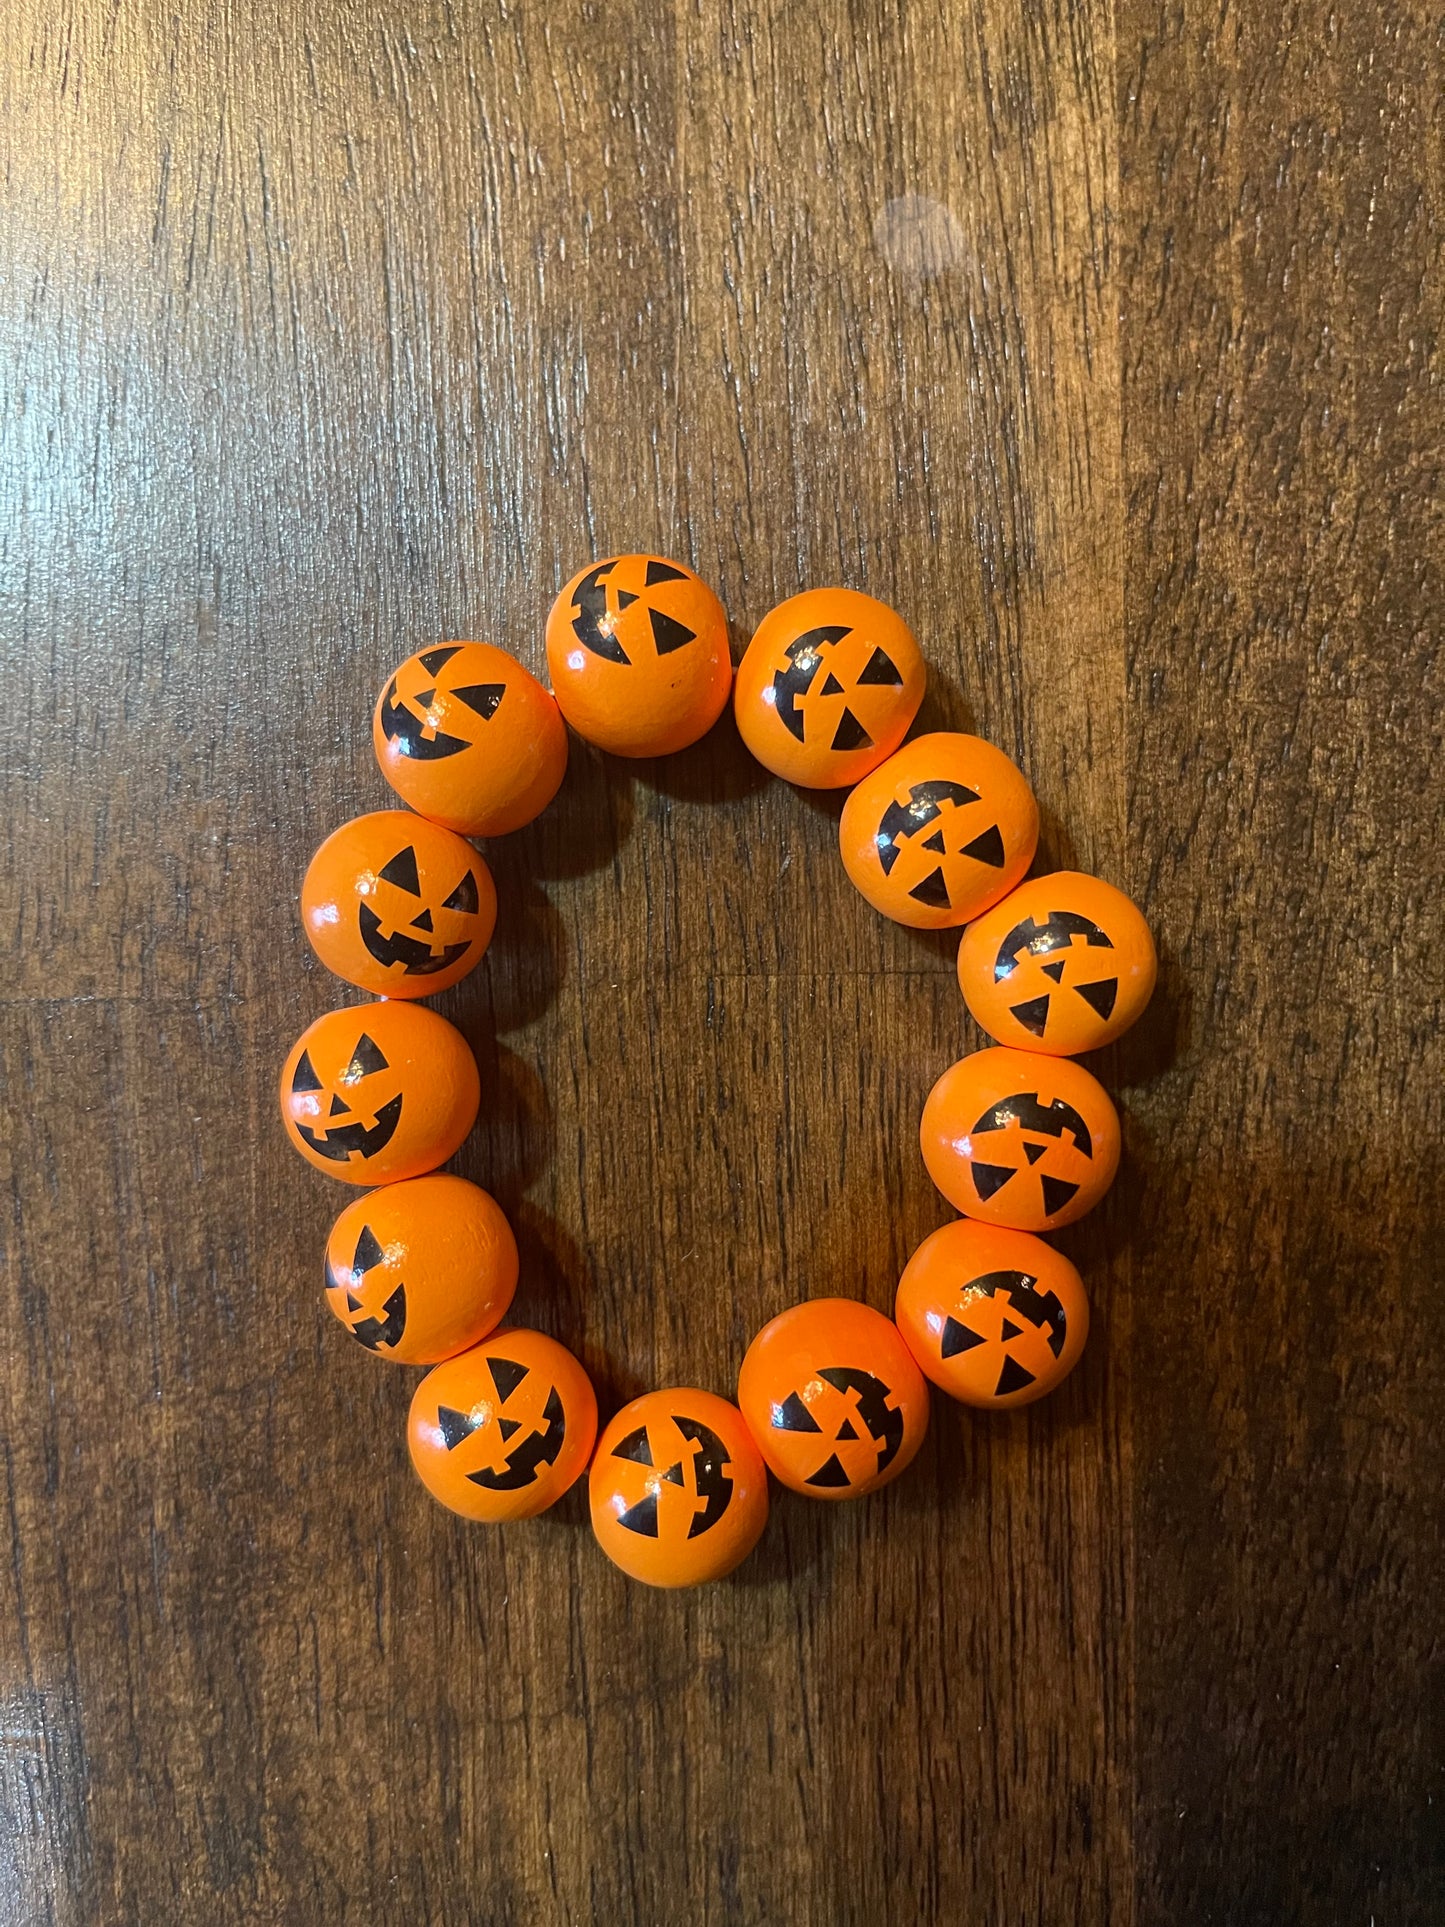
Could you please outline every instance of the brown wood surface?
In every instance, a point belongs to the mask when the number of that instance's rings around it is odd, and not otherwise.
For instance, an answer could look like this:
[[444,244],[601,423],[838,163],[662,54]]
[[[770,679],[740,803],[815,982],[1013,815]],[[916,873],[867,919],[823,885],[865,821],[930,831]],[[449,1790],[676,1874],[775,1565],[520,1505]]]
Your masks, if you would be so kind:
[[[1442,39],[1425,5],[1135,4],[468,5],[463,0],[12,0],[0,15],[4,1006],[2,1475],[11,1551],[0,1572],[0,1921],[21,1922],[1136,1923],[1437,1923],[1445,1907],[1440,1679],[1442,1450],[1440,752]],[[294,897],[310,847],[342,818],[388,800],[369,751],[368,704],[385,669],[427,638],[485,634],[540,666],[544,610],[570,569],[621,546],[683,555],[723,593],[739,645],[776,598],[842,580],[897,603],[931,659],[928,720],[973,725],[1024,762],[1046,813],[1041,863],[1101,868],[1145,903],[1165,959],[1155,1009],[1100,1065],[1126,1112],[1127,1161],[1108,1205],[1061,1241],[1085,1268],[1098,1316],[1084,1365],[1047,1405],[992,1421],[944,1404],[908,1478],[853,1508],[778,1498],[764,1546],[731,1583],[682,1597],[631,1586],[595,1550],[580,1492],[531,1525],[470,1529],[427,1501],[408,1469],[401,1426],[413,1379],[348,1346],[318,1298],[319,1250],[341,1193],[286,1149],[272,1087],[289,1040],[340,993],[304,949]],[[525,1254],[518,1314],[581,1350],[607,1409],[659,1381],[731,1389],[750,1332],[799,1296],[842,1291],[887,1308],[903,1258],[947,1213],[920,1167],[916,1118],[933,1077],[978,1039],[956,996],[949,943],[883,924],[848,888],[834,850],[836,806],[763,779],[726,723],[696,752],[632,767],[577,749],[563,798],[537,826],[491,848],[503,918],[487,964],[444,1003],[478,1050],[484,1115],[457,1165],[505,1201]]]

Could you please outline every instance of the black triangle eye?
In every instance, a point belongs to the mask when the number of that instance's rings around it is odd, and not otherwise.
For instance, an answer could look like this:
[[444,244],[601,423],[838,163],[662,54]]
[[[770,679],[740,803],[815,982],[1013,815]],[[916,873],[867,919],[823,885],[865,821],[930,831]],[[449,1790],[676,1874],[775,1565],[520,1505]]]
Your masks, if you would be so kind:
[[773,1428],[798,1432],[819,1432],[821,1427],[797,1392],[789,1393],[781,1404],[773,1408],[770,1421]]
[[443,666],[457,654],[460,645],[452,645],[438,647],[419,654],[417,660],[429,675],[436,676]]
[[995,868],[1003,868],[1005,861],[1005,852],[999,827],[995,824],[964,847],[962,854]]
[[506,692],[506,684],[481,684],[455,687],[450,693],[484,720],[492,720]]
[[378,1046],[364,1032],[358,1041],[348,1065],[342,1073],[339,1081],[345,1084],[351,1084],[388,1067],[388,1063]]
[[467,914],[475,914],[479,908],[479,895],[475,874],[469,868],[449,896],[445,900],[442,907]]
[[412,846],[406,846],[391,859],[378,874],[380,878],[413,895],[421,895],[415,851]]
[[867,665],[858,678],[859,684],[901,687],[904,679],[896,666],[881,647],[876,647]]
[[642,1426],[630,1433],[613,1448],[612,1456],[627,1459],[646,1466],[652,1466],[654,1462],[646,1427]]
[[499,1400],[504,1404],[528,1374],[528,1368],[508,1359],[493,1356],[487,1360]]
[[1112,978],[1076,986],[1078,994],[1106,1021],[1111,1017],[1117,998],[1118,980]]
[[363,1274],[383,1261],[385,1255],[382,1246],[369,1225],[365,1225],[359,1237],[352,1262],[352,1269],[354,1274]]
[[318,1092],[324,1087],[313,1066],[308,1053],[304,1050],[293,1074],[292,1092]]

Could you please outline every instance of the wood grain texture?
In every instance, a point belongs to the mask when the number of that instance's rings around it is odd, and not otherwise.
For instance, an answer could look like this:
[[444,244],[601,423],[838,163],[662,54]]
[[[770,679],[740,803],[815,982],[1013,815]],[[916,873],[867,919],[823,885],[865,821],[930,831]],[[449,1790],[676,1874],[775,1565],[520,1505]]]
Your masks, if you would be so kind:
[[[768,1922],[1399,1923],[1439,1918],[1441,1346],[1440,596],[1442,47],[1423,8],[1108,5],[500,6],[16,1],[0,19],[3,774],[3,1463],[12,1552],[0,1580],[0,1921]],[[401,1435],[412,1378],[346,1346],[315,1289],[325,1228],[344,1200],[286,1149],[272,1087],[288,1042],[341,993],[305,952],[294,897],[308,851],[339,820],[389,799],[369,753],[369,700],[387,667],[426,638],[486,634],[539,668],[546,605],[581,559],[625,546],[681,554],[720,589],[739,645],[780,595],[840,579],[892,600],[921,635],[934,677],[924,721],[977,728],[1025,763],[1046,818],[1040,864],[1099,867],[1145,903],[1165,964],[1154,1010],[1098,1067],[1126,1111],[1127,1160],[1109,1203],[1061,1240],[1086,1271],[1097,1322],[1083,1365],[1046,1405],[990,1421],[944,1405],[909,1477],[857,1508],[777,1498],[768,1537],[732,1582],[681,1598],[632,1587],[596,1553],[580,1493],[526,1527],[470,1529],[424,1499]],[[956,996],[950,943],[882,924],[848,888],[835,855],[836,805],[764,780],[726,722],[695,752],[629,767],[578,746],[555,809],[488,852],[503,903],[498,939],[477,977],[440,1001],[478,1051],[484,1114],[456,1167],[497,1192],[524,1251],[518,1314],[580,1350],[608,1409],[654,1382],[730,1391],[750,1332],[797,1297],[841,1290],[887,1309],[904,1257],[946,1215],[917,1158],[917,1113],[936,1074],[978,1039]]]

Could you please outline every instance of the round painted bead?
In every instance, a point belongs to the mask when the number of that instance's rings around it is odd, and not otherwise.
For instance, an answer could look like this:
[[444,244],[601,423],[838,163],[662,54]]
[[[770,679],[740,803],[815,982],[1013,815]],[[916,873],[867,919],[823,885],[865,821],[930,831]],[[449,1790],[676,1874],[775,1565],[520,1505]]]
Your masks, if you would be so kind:
[[383,775],[398,795],[422,816],[467,836],[490,837],[508,833],[532,821],[554,799],[567,766],[567,733],[556,703],[544,686],[507,652],[482,641],[444,643],[418,652],[400,666],[381,691],[373,718],[373,742]]
[[923,1159],[933,1182],[955,1208],[969,1217],[1020,1230],[1040,1232],[1073,1223],[1097,1203],[1113,1181],[1120,1155],[1120,1123],[1110,1096],[1090,1073],[1071,1060],[1004,1048],[989,1048],[952,1065],[935,1084],[925,1103],[920,1132]]
[[923,1372],[954,1400],[983,1409],[1005,1409],[1033,1402],[1054,1389],[1073,1368],[1083,1350],[1089,1326],[1088,1301],[1077,1269],[1062,1254],[1032,1234],[964,1220],[946,1225],[927,1238],[910,1259],[899,1283],[895,1311],[898,1327]]
[[891,608],[871,596],[845,588],[813,589],[783,601],[763,618],[738,668],[733,704],[740,734],[754,757],[775,775],[805,788],[851,787],[895,751],[918,712],[926,687],[926,667],[914,635]]
[[517,1245],[505,1215],[488,1193],[458,1176],[436,1173],[380,1188],[353,1201],[340,1214],[329,1235],[325,1257],[325,1300],[356,1341],[378,1356],[407,1365],[436,1364],[481,1341],[500,1321],[513,1301],[519,1266]]
[[545,1511],[566,1493],[584,1471],[597,1434],[597,1404],[591,1381],[577,1358],[554,1340],[534,1331],[515,1328],[496,1331],[481,1343],[436,1366],[418,1385],[408,1413],[408,1445],[415,1470],[431,1495],[452,1511],[472,1520],[495,1523],[530,1517]]
[[1039,826],[1037,803],[1022,773],[1004,753],[976,736],[937,732],[914,739],[862,780],[846,800],[840,823],[840,846],[849,877],[870,904],[893,920],[919,929],[957,926],[979,915],[1020,882],[1034,856]]
[[1001,1043],[1058,1056],[1081,1054],[1111,1043],[1136,1021],[1149,1001],[1157,975],[1156,949],[1144,918],[1128,896],[1101,879],[1074,871],[1029,879],[966,928],[960,944],[957,965],[959,981],[968,1008],[981,1027]]
[[383,811],[360,816],[333,832],[315,852],[302,883],[301,908],[304,932],[321,961],[341,979],[379,995],[408,999],[437,993],[455,984],[481,960],[494,931],[497,903],[492,877],[481,857],[459,836],[407,811]]
[[460,1146],[474,1122],[479,1102],[479,1077],[473,1055],[456,1027],[423,1005],[388,1000],[327,1012],[304,1031],[287,1057],[279,1083],[283,1122],[293,1145],[317,1170],[355,1185],[377,1185],[419,1176],[445,1162]]
[[755,1546],[766,1524],[769,1506],[765,1465],[737,1408],[715,1394],[687,1388],[653,1391],[630,1402],[608,1423],[599,1441],[589,1477],[592,1526],[603,1552],[629,1576],[658,1588],[681,1588],[720,1578],[733,1570]]
[[588,566],[568,583],[554,602],[545,628],[548,666],[560,711],[577,733],[604,750],[633,759],[666,755],[692,744],[709,730],[727,703],[732,675],[726,614],[716,595],[685,565],[641,554],[616,556]]
[[882,1314],[857,1301],[828,1297],[802,1303],[774,1318],[754,1339],[743,1360],[739,1380],[739,1405],[767,1465],[782,1483],[807,1497],[837,1501],[862,1496],[894,1480],[911,1462],[926,1435],[929,1413],[927,1386],[896,1326]]

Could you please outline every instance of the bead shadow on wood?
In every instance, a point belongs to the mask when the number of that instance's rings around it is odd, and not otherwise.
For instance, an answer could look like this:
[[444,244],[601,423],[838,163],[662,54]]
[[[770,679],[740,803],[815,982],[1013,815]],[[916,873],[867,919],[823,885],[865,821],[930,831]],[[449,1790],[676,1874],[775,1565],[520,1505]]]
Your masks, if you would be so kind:
[[773,779],[743,746],[730,705],[701,741],[673,755],[637,764],[638,779],[662,796],[678,801],[712,806],[736,802],[761,791]]
[[618,757],[606,755],[570,731],[568,770],[555,801],[532,822],[504,838],[487,840],[482,849],[497,881],[505,915],[506,887],[535,879],[548,881],[580,878],[607,867],[631,834],[634,812],[632,794],[634,767]]

